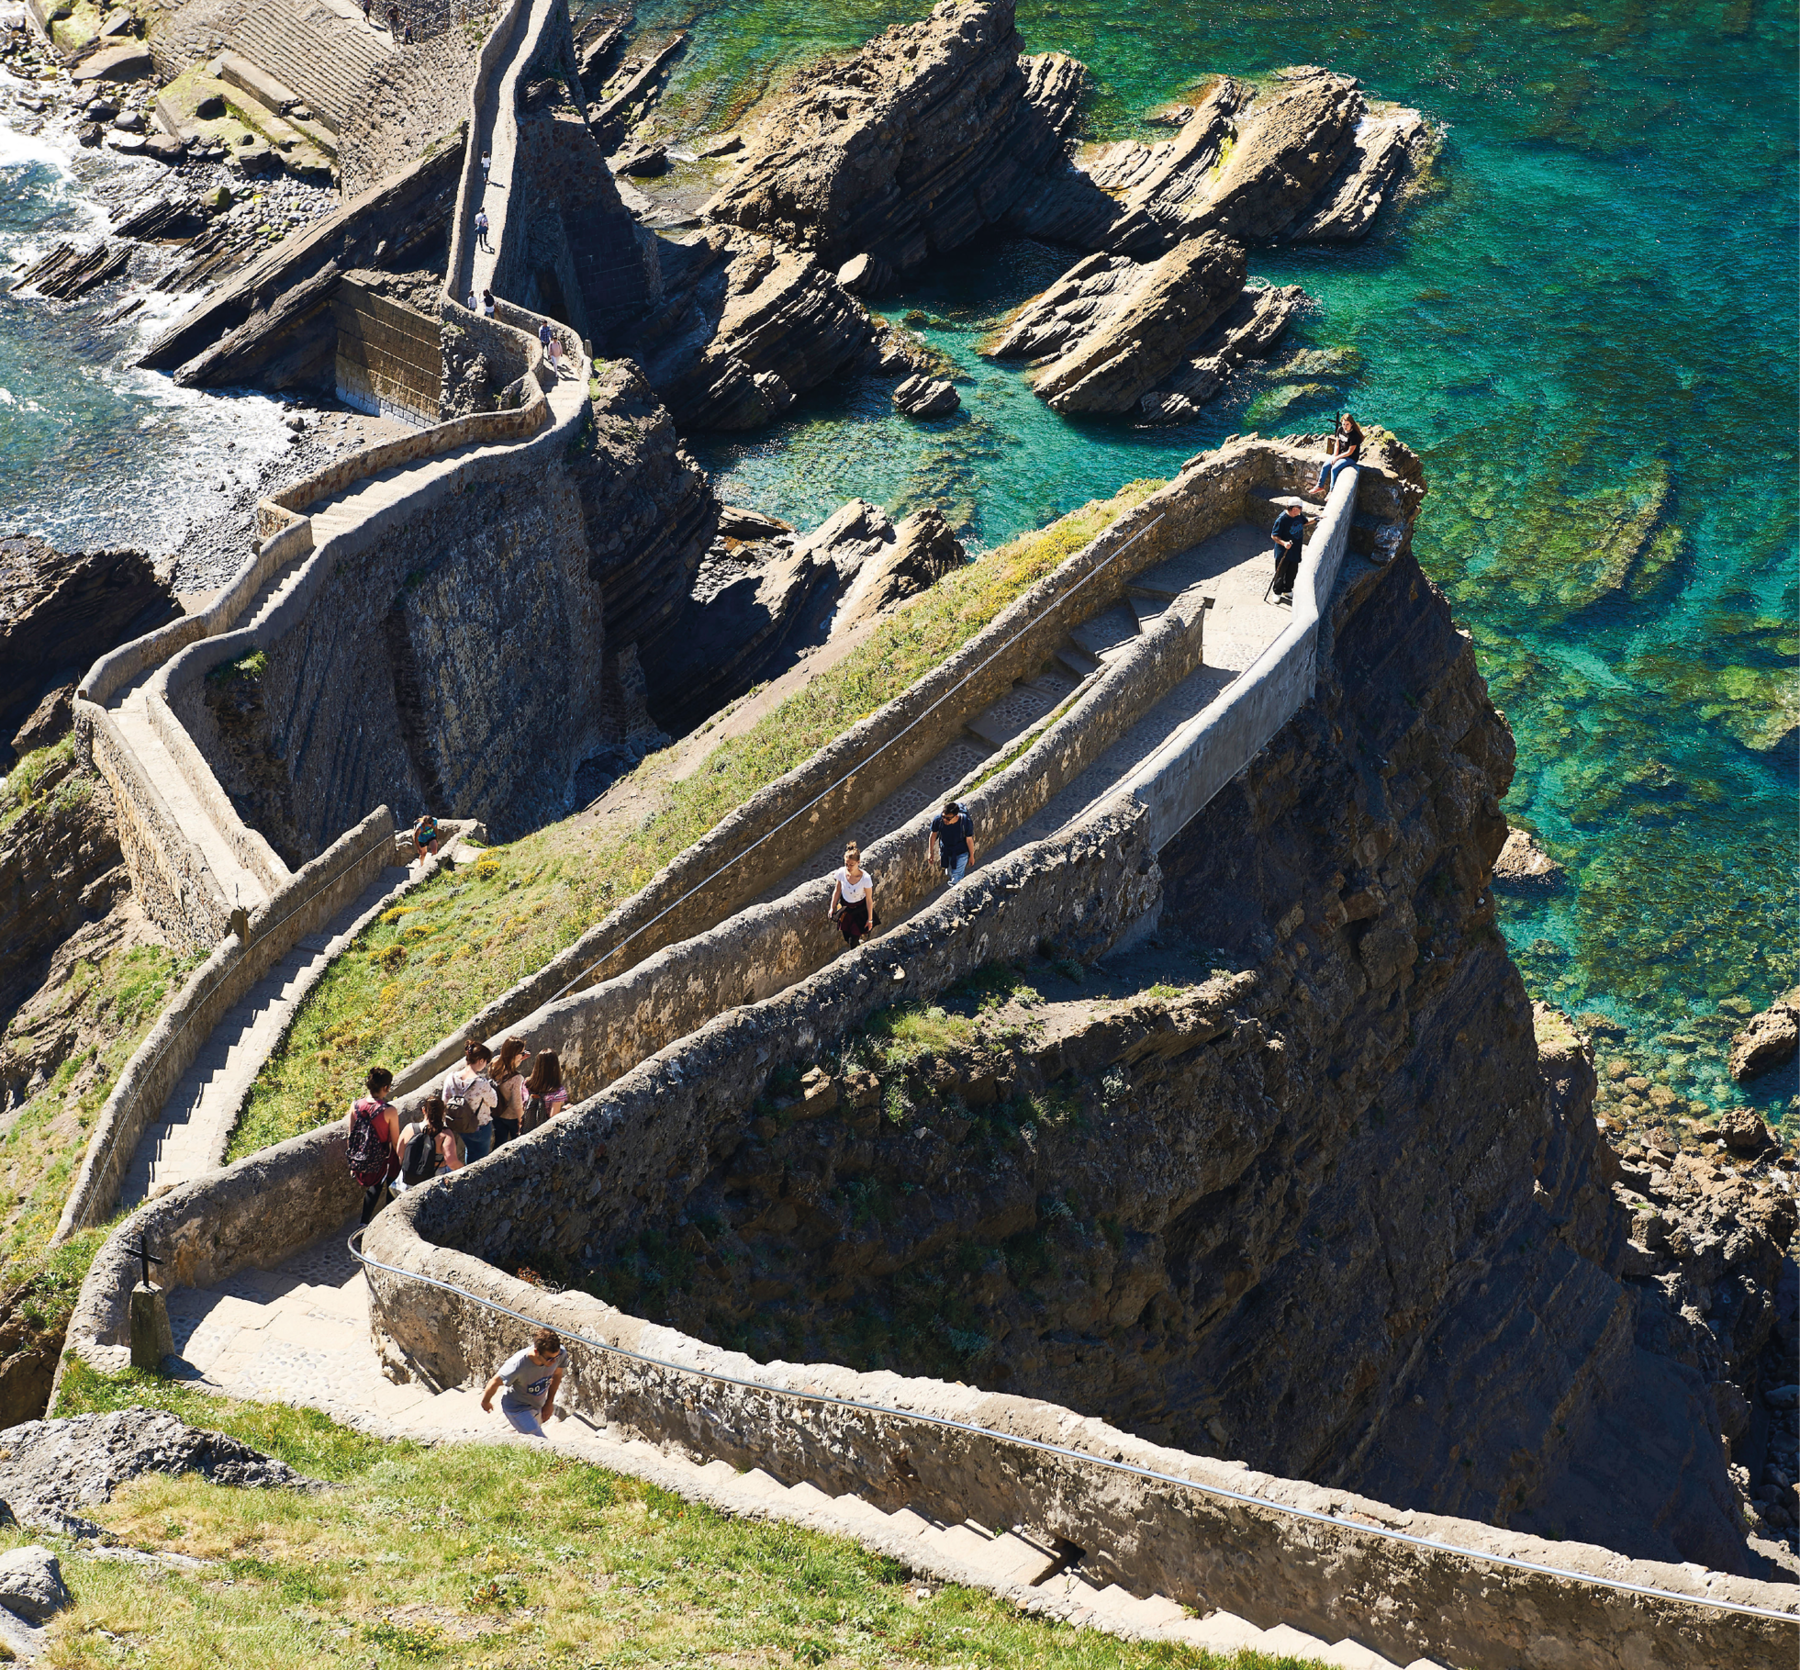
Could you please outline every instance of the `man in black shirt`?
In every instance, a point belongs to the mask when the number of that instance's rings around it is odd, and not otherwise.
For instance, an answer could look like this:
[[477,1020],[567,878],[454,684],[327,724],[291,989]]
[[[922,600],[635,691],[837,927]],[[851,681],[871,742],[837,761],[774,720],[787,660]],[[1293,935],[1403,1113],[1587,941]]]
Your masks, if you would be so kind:
[[954,886],[962,880],[974,855],[972,821],[966,810],[953,800],[945,803],[941,815],[933,820],[928,839],[928,857],[942,866],[946,873],[947,885]]
[[1307,516],[1297,507],[1283,508],[1271,531],[1276,557],[1273,591],[1276,601],[1291,604],[1293,588],[1301,564]]

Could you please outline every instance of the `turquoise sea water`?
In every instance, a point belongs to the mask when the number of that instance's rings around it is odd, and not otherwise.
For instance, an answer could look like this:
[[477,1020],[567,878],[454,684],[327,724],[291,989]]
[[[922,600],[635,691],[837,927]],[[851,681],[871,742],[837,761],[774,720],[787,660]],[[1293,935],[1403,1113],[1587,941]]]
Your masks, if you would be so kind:
[[[1535,995],[1619,1021],[1680,1092],[1719,1105],[1744,1098],[1724,1080],[1719,1046],[1686,1030],[1726,998],[1763,1004],[1796,981],[1796,334],[1795,17],[1769,3],[1436,4],[1383,18],[1312,0],[1202,8],[1159,0],[1063,0],[1019,8],[1028,49],[1070,51],[1096,74],[1089,138],[1142,136],[1141,115],[1212,71],[1252,76],[1299,61],[1358,74],[1373,96],[1416,106],[1447,129],[1430,187],[1356,251],[1254,254],[1252,272],[1305,286],[1320,304],[1299,335],[1313,359],[1297,377],[1252,384],[1176,432],[1055,418],[1012,371],[981,362],[974,345],[997,316],[1043,286],[1069,257],[1028,244],[979,248],[883,308],[923,316],[923,332],[965,370],[964,415],[927,427],[894,418],[878,385],[820,398],[777,434],[702,447],[726,495],[810,525],[853,493],[893,506],[940,502],[987,547],[1137,475],[1162,475],[1230,432],[1322,429],[1340,404],[1393,430],[1422,454],[1431,485],[1416,549],[1466,625],[1519,742],[1519,772],[1505,808],[1568,867],[1568,888],[1540,906],[1507,904],[1502,924]],[[782,66],[918,14],[912,6],[750,1],[638,13],[698,30],[671,108],[696,129],[720,126]],[[1766,1079],[1749,1099],[1775,1113],[1794,1095],[1791,1072]]]

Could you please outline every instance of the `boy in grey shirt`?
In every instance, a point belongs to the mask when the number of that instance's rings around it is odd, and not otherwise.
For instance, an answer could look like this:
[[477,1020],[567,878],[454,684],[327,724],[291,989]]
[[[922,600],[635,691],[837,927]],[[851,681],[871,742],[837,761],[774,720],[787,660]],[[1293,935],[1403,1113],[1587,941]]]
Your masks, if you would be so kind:
[[531,1348],[517,1352],[504,1362],[485,1388],[481,1405],[484,1412],[491,1412],[493,1396],[505,1386],[500,1412],[516,1430],[530,1436],[545,1436],[542,1421],[553,1414],[555,1396],[567,1365],[568,1355],[556,1333],[547,1327],[537,1331]]

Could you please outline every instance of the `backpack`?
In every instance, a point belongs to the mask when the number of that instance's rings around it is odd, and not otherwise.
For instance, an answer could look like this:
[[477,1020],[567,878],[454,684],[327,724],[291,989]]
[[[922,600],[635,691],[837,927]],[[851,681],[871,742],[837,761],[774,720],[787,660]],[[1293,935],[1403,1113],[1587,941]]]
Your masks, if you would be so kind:
[[468,1080],[460,1094],[450,1094],[448,1079],[444,1092],[445,1109],[444,1128],[459,1135],[473,1134],[479,1127],[479,1110],[469,1098],[468,1093],[482,1079],[478,1076]]
[[427,1124],[404,1145],[401,1176],[409,1188],[416,1186],[435,1175],[441,1163],[441,1158],[436,1145],[436,1135]]
[[526,1097],[521,1124],[521,1135],[535,1130],[545,1123],[547,1116],[547,1104],[543,1095],[531,1094]]
[[392,1152],[376,1129],[375,1115],[386,1109],[387,1104],[363,1099],[354,1104],[347,1153],[348,1168],[357,1182],[366,1188],[385,1182],[392,1174]]

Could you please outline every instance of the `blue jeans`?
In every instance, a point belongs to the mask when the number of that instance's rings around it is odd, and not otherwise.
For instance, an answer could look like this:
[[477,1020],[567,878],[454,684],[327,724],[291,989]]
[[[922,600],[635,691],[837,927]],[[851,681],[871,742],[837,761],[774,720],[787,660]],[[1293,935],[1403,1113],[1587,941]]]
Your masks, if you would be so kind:
[[475,1132],[463,1134],[460,1139],[463,1146],[464,1163],[468,1164],[485,1157],[491,1152],[494,1140],[494,1127],[490,1124],[479,1126]]
[[1338,476],[1347,470],[1353,471],[1358,468],[1356,461],[1346,458],[1329,461],[1320,468],[1317,484],[1318,491],[1327,491],[1334,485]]
[[968,867],[969,855],[966,849],[953,862],[945,864],[946,886],[956,886],[964,877]]

